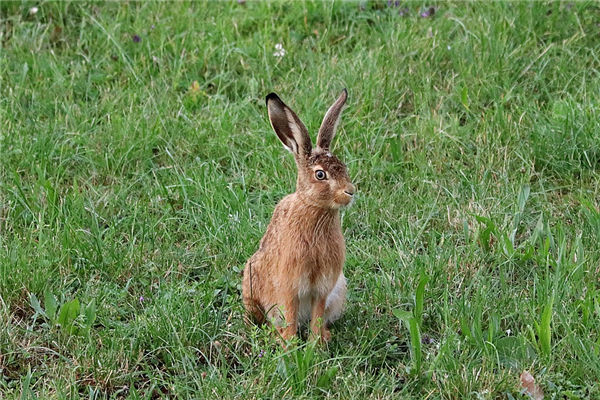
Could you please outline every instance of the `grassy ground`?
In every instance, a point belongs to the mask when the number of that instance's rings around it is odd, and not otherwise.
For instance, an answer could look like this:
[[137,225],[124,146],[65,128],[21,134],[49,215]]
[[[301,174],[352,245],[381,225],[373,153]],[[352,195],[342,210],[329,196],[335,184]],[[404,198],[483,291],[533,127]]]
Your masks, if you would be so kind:
[[[525,398],[518,379],[528,369],[549,398],[599,398],[600,354],[600,103],[600,9],[595,3],[440,3],[431,16],[426,3],[248,3],[130,3],[126,4],[0,3],[0,379],[0,398],[271,398],[319,396],[333,398]],[[284,352],[269,331],[243,324],[239,274],[246,259],[255,251],[277,201],[293,189],[296,168],[268,124],[263,96],[274,90],[299,113],[314,134],[327,107],[345,86],[351,95],[333,150],[346,162],[360,193],[355,205],[344,213],[343,224],[348,250],[346,273],[350,285],[347,312],[333,327],[333,341],[324,349],[302,340]],[[279,42],[287,52],[282,58],[273,55]]]

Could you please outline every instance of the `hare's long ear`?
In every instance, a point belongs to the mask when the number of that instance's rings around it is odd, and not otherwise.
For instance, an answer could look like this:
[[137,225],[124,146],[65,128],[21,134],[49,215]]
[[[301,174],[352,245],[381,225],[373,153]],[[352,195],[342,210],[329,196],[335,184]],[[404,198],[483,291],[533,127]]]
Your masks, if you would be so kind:
[[266,98],[266,102],[270,121],[274,131],[287,149],[297,155],[306,156],[310,154],[312,150],[312,144],[306,127],[293,111],[274,93],[270,93]]
[[335,134],[340,118],[342,109],[347,99],[347,91],[345,88],[339,97],[326,113],[318,133],[317,146],[324,150],[328,150]]

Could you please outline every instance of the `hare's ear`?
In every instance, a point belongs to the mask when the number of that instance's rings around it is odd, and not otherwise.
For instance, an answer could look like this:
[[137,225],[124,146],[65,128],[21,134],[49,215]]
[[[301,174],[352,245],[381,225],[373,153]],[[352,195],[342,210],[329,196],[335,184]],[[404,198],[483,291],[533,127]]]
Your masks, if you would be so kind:
[[340,118],[342,109],[347,99],[347,91],[345,88],[339,97],[326,113],[318,133],[317,146],[324,150],[328,150],[335,134]]
[[287,149],[297,155],[306,156],[310,154],[312,150],[312,144],[306,127],[293,111],[274,93],[270,93],[266,98],[266,102],[270,121],[274,131]]

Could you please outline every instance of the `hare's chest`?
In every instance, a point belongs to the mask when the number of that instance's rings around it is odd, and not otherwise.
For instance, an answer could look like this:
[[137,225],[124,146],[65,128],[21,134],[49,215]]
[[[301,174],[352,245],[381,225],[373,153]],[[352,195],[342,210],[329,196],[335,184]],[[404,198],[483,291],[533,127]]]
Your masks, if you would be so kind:
[[298,266],[298,273],[296,283],[298,302],[298,315],[300,321],[308,321],[311,316],[313,301],[319,298],[329,297],[342,273],[345,256],[345,243],[341,232],[341,228],[334,225],[329,229],[320,231],[318,235],[307,238],[304,242],[310,244],[305,247],[301,246],[297,248],[300,252],[298,259],[303,261]]
[[315,271],[311,273],[311,271],[306,271],[299,276],[297,285],[299,297],[312,296],[317,297],[327,295],[333,287],[337,276],[334,276],[333,271]]
[[303,267],[298,277],[297,287],[299,297],[307,296],[316,296],[314,297],[326,296],[333,288],[339,276],[342,272],[345,256],[345,246],[343,240],[329,245],[325,248],[317,249],[309,253],[305,259],[306,263]]

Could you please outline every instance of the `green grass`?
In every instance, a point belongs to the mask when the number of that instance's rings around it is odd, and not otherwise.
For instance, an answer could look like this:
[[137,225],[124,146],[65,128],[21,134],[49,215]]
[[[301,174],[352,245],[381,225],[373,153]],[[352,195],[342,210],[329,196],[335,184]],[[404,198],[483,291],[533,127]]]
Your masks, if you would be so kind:
[[[600,77],[599,8],[596,3],[439,3],[433,18],[419,17],[427,3],[301,3],[156,3],[101,4],[12,2],[0,4],[0,398],[282,398],[287,397],[458,399],[526,398],[518,385],[521,371],[530,370],[549,398],[598,398],[600,369]],[[294,189],[295,169],[292,157],[282,149],[267,120],[263,96],[274,90],[298,113],[314,135],[324,113],[344,86],[350,96],[333,149],[348,165],[360,196],[342,218],[347,245],[348,307],[326,349],[301,340],[284,352],[269,330],[243,324],[239,272],[260,241],[277,200]],[[277,42],[288,52],[281,58],[273,56]]]

